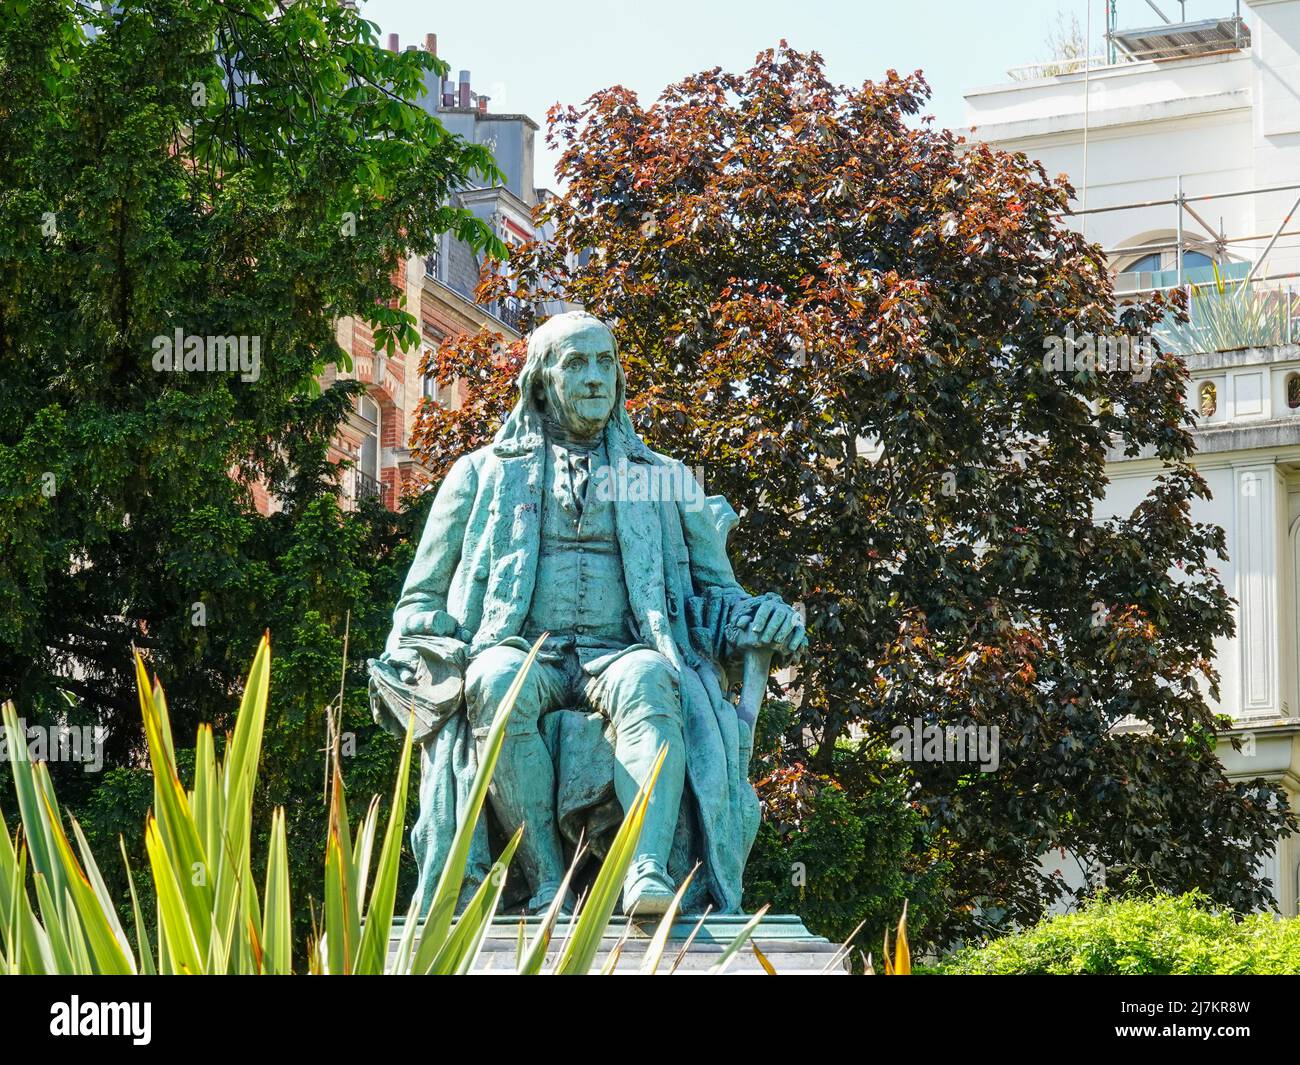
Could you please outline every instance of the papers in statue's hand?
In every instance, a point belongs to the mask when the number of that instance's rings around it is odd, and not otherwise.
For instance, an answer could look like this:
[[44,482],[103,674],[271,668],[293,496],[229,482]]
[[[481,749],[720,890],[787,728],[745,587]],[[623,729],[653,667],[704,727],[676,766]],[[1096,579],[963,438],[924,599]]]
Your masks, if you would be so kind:
[[408,681],[387,658],[368,659],[372,713],[377,724],[404,738],[410,714],[415,714],[414,742],[419,744],[433,736],[461,706],[467,645],[455,639],[422,635],[409,635],[401,638],[399,647],[418,651],[418,665],[414,677]]

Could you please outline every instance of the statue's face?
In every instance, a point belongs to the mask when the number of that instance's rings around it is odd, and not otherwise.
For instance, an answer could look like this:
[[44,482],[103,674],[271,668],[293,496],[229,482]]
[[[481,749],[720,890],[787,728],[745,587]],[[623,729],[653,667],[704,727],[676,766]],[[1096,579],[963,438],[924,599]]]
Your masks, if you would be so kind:
[[612,412],[616,400],[617,362],[612,335],[605,328],[594,324],[580,326],[555,341],[551,362],[544,371],[548,396],[554,408],[551,415],[569,430],[582,437],[593,437],[603,429]]

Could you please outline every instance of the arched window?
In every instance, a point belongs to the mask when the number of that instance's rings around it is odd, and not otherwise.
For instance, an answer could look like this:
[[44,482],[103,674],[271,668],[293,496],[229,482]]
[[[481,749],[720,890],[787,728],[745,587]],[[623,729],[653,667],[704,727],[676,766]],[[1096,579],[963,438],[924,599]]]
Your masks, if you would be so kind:
[[1155,272],[1161,270],[1161,255],[1158,251],[1146,255],[1125,266],[1121,272],[1126,273]]
[[1287,376],[1285,392],[1287,406],[1292,409],[1300,409],[1300,373],[1292,372]]
[[[1157,273],[1163,270],[1170,271],[1177,269],[1177,258],[1176,249],[1166,252],[1154,251],[1144,255],[1123,267],[1120,273],[1125,274],[1148,273]],[[1202,270],[1209,272],[1215,261],[1211,255],[1198,250],[1185,250],[1183,254],[1183,271]]]
[[1199,401],[1198,405],[1201,416],[1205,418],[1211,418],[1217,411],[1217,390],[1213,382],[1205,382],[1199,389]]

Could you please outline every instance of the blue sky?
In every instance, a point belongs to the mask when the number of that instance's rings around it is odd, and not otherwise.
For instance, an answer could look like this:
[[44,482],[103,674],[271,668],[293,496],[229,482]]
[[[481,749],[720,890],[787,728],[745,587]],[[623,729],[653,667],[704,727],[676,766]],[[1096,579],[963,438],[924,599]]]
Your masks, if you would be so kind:
[[[579,103],[596,90],[618,82],[636,91],[644,102],[652,101],[663,87],[689,73],[718,65],[732,70],[746,69],[758,52],[785,37],[797,49],[820,51],[832,80],[848,84],[879,78],[890,66],[903,73],[922,68],[933,90],[930,111],[941,125],[964,126],[964,90],[1005,81],[1007,68],[1051,57],[1047,39],[1062,13],[1084,26],[1087,7],[1092,7],[1094,53],[1100,53],[1105,0],[541,0],[470,0],[432,5],[425,0],[361,0],[361,13],[387,32],[399,32],[402,46],[423,42],[426,32],[438,33],[440,53],[456,71],[470,69],[475,91],[490,94],[492,111],[525,112],[543,125],[547,108],[555,102]],[[1144,0],[1117,0],[1121,27],[1152,25],[1161,21]],[[1236,0],[1187,0],[1188,19],[1232,14]],[[552,187],[553,159],[538,136],[537,182]],[[1178,0],[1154,0],[1169,18],[1180,20]]]

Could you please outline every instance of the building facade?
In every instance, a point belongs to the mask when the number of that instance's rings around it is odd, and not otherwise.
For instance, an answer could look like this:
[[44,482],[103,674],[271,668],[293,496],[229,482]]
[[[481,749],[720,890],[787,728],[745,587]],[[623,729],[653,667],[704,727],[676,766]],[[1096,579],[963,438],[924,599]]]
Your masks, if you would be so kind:
[[[335,440],[332,458],[346,467],[341,481],[345,498],[354,503],[365,496],[377,496],[389,509],[396,509],[403,495],[420,488],[428,474],[408,447],[419,406],[427,400],[454,406],[461,400],[459,384],[440,389],[432,379],[418,372],[422,359],[448,337],[487,329],[516,338],[520,311],[507,302],[477,303],[474,298],[483,259],[470,246],[445,232],[429,257],[409,255],[399,262],[393,281],[395,290],[405,295],[407,309],[419,320],[421,346],[389,355],[375,350],[372,333],[364,322],[349,317],[338,322],[338,344],[353,357],[351,371],[331,368],[322,383],[327,385],[344,376],[363,382],[367,388]],[[470,71],[461,70],[455,81],[429,75],[420,103],[452,133],[490,149],[506,179],[503,185],[462,190],[455,202],[486,222],[503,242],[512,246],[540,237],[533,223],[533,209],[549,194],[534,184],[534,138],[539,125],[526,115],[491,113],[487,96],[473,91]],[[437,55],[437,35],[428,34],[423,47]],[[389,34],[388,48],[396,51],[400,45],[396,34]]]
[[[1230,559],[1216,568],[1235,600],[1236,635],[1215,647],[1222,692],[1210,705],[1230,718],[1244,748],[1218,747],[1230,777],[1279,781],[1300,811],[1300,383],[1300,296],[1295,289],[1300,253],[1300,0],[1223,0],[1224,18],[1125,29],[1109,26],[1106,55],[1011,72],[1012,81],[967,92],[968,137],[1041,160],[1049,175],[1066,173],[1077,192],[1070,224],[1106,249],[1119,296],[1181,286],[1188,289],[1193,323],[1175,338],[1192,374],[1187,400],[1196,418],[1197,465],[1214,497],[1193,502],[1193,518],[1225,529]],[[1160,463],[1113,453],[1102,516],[1129,513],[1151,487]],[[1266,867],[1283,913],[1295,914],[1300,893],[1300,837],[1284,840]],[[1150,20],[1152,9],[1138,3],[1127,13]]]

